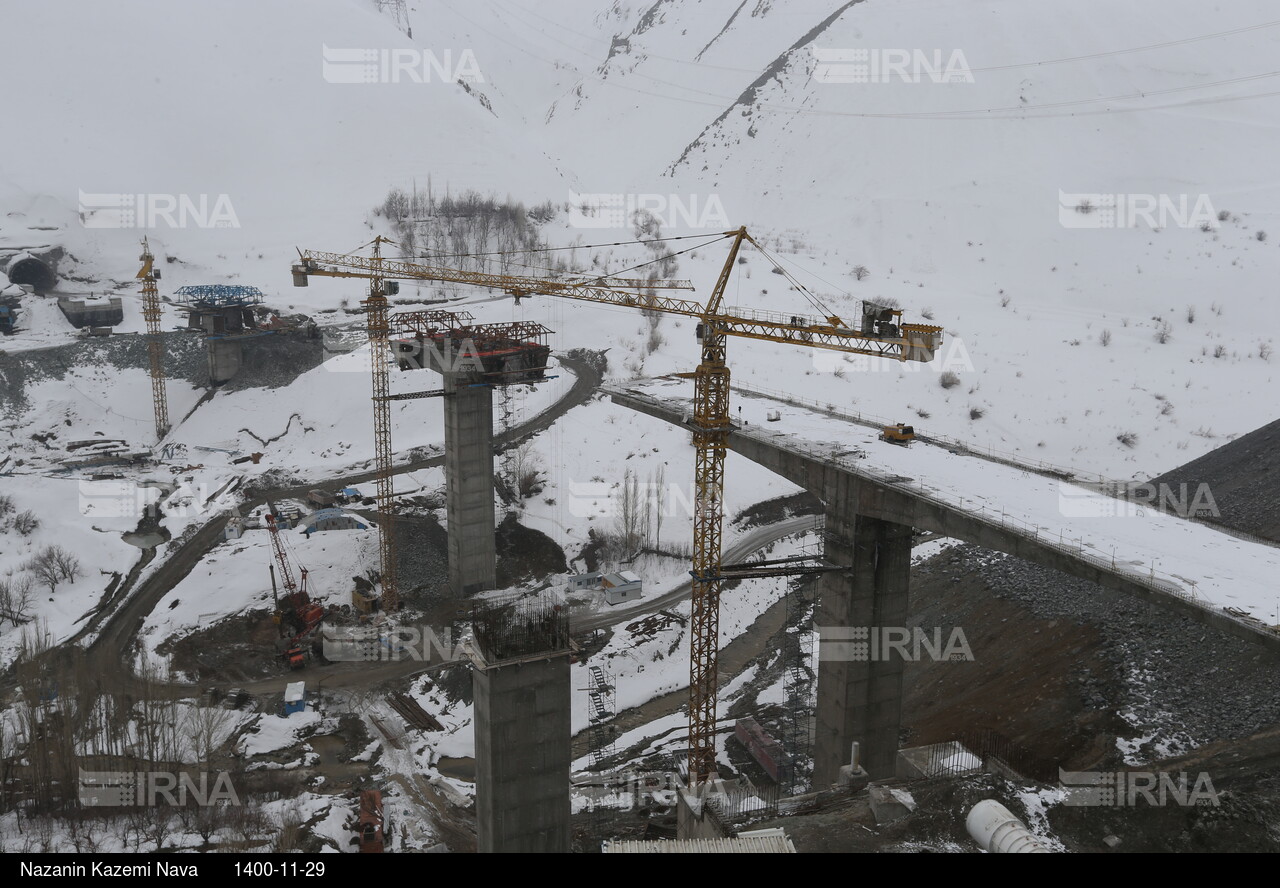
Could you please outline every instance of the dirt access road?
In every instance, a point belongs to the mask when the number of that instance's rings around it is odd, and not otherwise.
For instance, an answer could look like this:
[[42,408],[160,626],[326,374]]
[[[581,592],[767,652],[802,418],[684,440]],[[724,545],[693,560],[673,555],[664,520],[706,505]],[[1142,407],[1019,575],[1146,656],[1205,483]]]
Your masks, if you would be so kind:
[[[116,691],[136,690],[137,682],[130,669],[122,667],[127,652],[144,621],[161,599],[189,574],[205,555],[222,541],[225,517],[217,514],[187,540],[135,589],[125,588],[117,592],[116,599],[124,602],[113,610],[106,608],[94,615],[80,631],[61,647],[75,643],[96,631],[98,636],[88,645],[87,656],[94,675],[111,676]],[[575,381],[567,394],[545,411],[505,433],[494,435],[497,445],[504,449],[548,428],[571,409],[587,402],[595,393],[602,380],[601,374],[586,361],[559,355],[561,366],[573,374]],[[319,484],[349,486],[372,480],[373,472],[359,473],[316,479],[290,487],[261,491],[242,505],[251,509],[268,501],[302,497]],[[394,473],[399,474],[443,465],[443,454],[394,466]],[[282,689],[286,677],[245,686],[250,690],[266,690],[278,683]],[[195,685],[173,685],[170,692],[188,694],[195,690]],[[373,678],[367,669],[353,673],[363,685]],[[386,664],[397,668],[403,673],[405,663]]]

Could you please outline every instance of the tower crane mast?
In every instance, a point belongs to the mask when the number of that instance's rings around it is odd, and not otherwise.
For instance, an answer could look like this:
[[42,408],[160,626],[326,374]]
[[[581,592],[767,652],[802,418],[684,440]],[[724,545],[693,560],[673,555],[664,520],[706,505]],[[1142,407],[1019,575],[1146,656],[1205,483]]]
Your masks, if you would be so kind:
[[146,326],[149,366],[157,440],[162,441],[170,428],[163,368],[163,345],[160,326],[162,314],[161,304],[157,284],[160,274],[154,267],[154,257],[150,251],[148,242],[145,237],[142,241],[142,253],[139,258],[143,265],[136,277],[142,281],[142,311]]

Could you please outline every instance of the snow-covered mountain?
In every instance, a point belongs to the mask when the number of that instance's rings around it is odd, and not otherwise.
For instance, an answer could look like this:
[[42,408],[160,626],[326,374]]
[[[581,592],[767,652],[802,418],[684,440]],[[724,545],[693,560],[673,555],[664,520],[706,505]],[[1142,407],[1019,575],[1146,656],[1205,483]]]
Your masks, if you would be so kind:
[[[735,379],[1118,477],[1155,475],[1273,419],[1277,306],[1272,297],[1280,240],[1274,60],[1280,32],[1267,3],[1045,3],[846,0],[605,3],[423,0],[410,8],[411,38],[369,0],[284,0],[185,5],[181,15],[159,1],[18,3],[24,41],[11,41],[0,61],[7,90],[0,247],[21,247],[36,238],[65,245],[64,289],[130,291],[139,229],[85,228],[77,215],[87,193],[227,195],[237,227],[155,226],[146,232],[168,264],[165,288],[227,280],[261,285],[280,310],[320,310],[360,298],[358,281],[289,290],[288,266],[295,246],[347,251],[387,228],[371,211],[392,187],[478,192],[559,209],[539,230],[548,244],[629,240],[631,227],[603,228],[573,208],[607,194],[656,208],[666,234],[696,234],[744,224],[832,309],[852,316],[861,298],[896,298],[916,321],[924,311],[947,329],[948,346],[930,371],[742,342],[731,347]],[[650,354],[641,319],[591,306],[496,300],[472,308],[482,320],[541,319],[557,331],[555,347],[612,347],[614,375],[688,369],[695,356],[691,325],[662,321],[662,343]],[[754,254],[730,281],[729,302],[780,310],[811,308]],[[1157,200],[1155,213],[1124,228],[1084,209],[1115,194]],[[680,257],[680,272],[706,294],[725,254],[718,245]],[[345,83],[351,62],[331,50],[369,50],[373,83]],[[621,247],[593,251],[612,269],[637,256]],[[25,329],[0,348],[48,344],[43,332]],[[128,299],[127,323],[139,327],[135,300]],[[958,385],[941,386],[944,369],[958,373]]]

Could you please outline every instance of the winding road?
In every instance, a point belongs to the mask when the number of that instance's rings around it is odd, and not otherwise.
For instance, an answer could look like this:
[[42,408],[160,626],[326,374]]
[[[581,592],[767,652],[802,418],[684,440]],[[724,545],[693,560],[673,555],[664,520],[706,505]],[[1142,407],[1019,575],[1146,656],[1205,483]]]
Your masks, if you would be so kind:
[[[223,541],[224,516],[218,514],[205,523],[140,584],[132,588],[141,567],[150,562],[146,554],[113,597],[120,603],[97,612],[79,632],[59,648],[74,644],[97,632],[85,651],[93,674],[104,677],[110,689],[120,693],[140,692],[142,681],[127,668],[127,654],[144,621],[164,596],[182,581],[208,553]],[[560,364],[576,378],[570,390],[547,410],[504,433],[495,435],[496,444],[504,450],[547,428],[573,408],[590,401],[603,380],[601,374],[586,361],[561,355]],[[444,665],[442,659],[333,664],[313,674],[325,689],[372,686]],[[645,602],[642,606],[625,610],[593,613],[571,620],[573,632],[593,631],[669,608],[691,594],[690,581]],[[751,530],[724,551],[726,562],[739,561],[787,536],[817,527],[820,519],[808,515]],[[250,509],[270,501],[302,497],[317,486],[349,486],[373,480],[373,471],[314,479],[289,487],[258,491],[242,505]],[[248,692],[258,694],[280,693],[294,677],[286,672],[276,676],[238,683]],[[198,684],[168,683],[158,687],[152,682],[147,690],[179,698],[200,692]],[[443,465],[443,455],[437,455],[397,465],[393,472],[400,474]]]

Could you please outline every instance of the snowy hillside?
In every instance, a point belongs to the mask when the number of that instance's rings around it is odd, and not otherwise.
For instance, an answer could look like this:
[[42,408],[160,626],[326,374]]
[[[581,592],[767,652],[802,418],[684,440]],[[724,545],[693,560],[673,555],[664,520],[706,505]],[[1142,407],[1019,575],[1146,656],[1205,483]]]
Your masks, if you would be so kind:
[[[791,270],[840,314],[852,315],[860,298],[894,297],[917,321],[926,309],[950,338],[934,373],[750,344],[734,345],[734,371],[740,381],[918,422],[924,428],[1120,477],[1158,473],[1260,425],[1274,378],[1275,280],[1279,200],[1270,170],[1278,145],[1267,78],[1280,36],[1263,3],[1239,2],[1224,10],[1192,4],[1169,16],[1167,3],[1075,4],[1056,12],[1016,3],[902,5],[888,2],[635,4],[424,3],[412,13],[413,39],[360,0],[194,6],[177,36],[162,3],[97,4],[67,1],[31,6],[25,13],[31,33],[58,33],[64,64],[46,66],[39,40],[12,45],[0,63],[8,81],[29,84],[9,98],[10,120],[58,120],[58,125],[7,144],[0,247],[39,238],[66,245],[62,289],[75,293],[120,282],[134,330],[140,325],[130,291],[138,229],[84,229],[76,215],[81,191],[229,196],[239,228],[155,227],[149,233],[168,263],[166,288],[215,281],[251,282],[268,290],[272,307],[302,312],[360,298],[356,282],[286,290],[293,246],[348,250],[369,239],[383,224],[369,212],[392,187],[476,192],[560,209],[541,234],[547,244],[600,243],[632,237],[628,228],[592,228],[570,205],[606,194],[655,199],[665,235],[746,225],[796,266]],[[558,331],[556,347],[632,345],[633,368],[643,353],[627,318],[588,307],[514,307],[500,301],[475,312],[485,320],[544,319]],[[902,49],[966,66],[957,82],[935,83],[927,65],[913,82],[834,83],[814,51]],[[453,83],[428,66],[393,83],[331,83],[322,76],[323,46],[402,50],[452,64]],[[1076,194],[1164,195],[1184,209],[1128,228],[1079,228]],[[730,301],[783,310],[812,308],[753,256],[730,283]],[[691,337],[668,322],[644,373],[687,368],[695,356]],[[706,294],[724,253],[717,247],[681,259],[680,273]],[[1203,232],[1194,211],[1202,194],[1224,220]],[[942,369],[958,372],[958,386],[941,388]],[[122,38],[140,51],[119,53]]]

